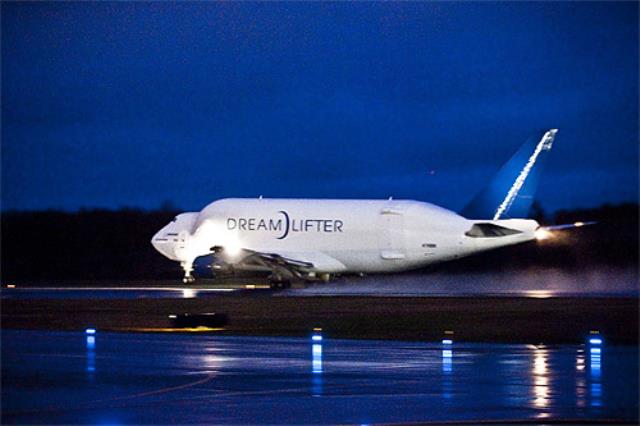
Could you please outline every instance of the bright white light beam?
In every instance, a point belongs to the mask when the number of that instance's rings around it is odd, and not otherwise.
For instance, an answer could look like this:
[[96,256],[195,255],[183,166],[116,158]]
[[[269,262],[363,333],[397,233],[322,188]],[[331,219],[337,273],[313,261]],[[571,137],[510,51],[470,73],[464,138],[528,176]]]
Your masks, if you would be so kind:
[[533,153],[508,192],[507,195],[496,211],[493,220],[498,220],[512,204],[534,165],[539,155],[542,151],[551,149],[551,145],[558,130],[559,129],[551,129],[545,133],[537,145]]

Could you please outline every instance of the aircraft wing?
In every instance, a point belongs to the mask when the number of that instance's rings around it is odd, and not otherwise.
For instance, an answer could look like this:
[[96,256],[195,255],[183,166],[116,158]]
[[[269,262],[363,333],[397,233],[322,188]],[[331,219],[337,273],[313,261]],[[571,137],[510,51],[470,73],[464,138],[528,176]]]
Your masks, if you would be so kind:
[[282,266],[297,269],[310,269],[314,267],[314,265],[312,262],[301,260],[300,261],[301,257],[298,258],[286,256],[276,253],[271,253],[253,252],[252,257],[258,257],[264,263],[268,266]]
[[247,254],[242,263],[248,263],[259,264],[271,270],[282,272],[287,272],[293,276],[300,278],[310,272],[324,272],[331,273],[346,271],[346,266],[334,258],[320,251],[308,252],[277,252],[267,251],[263,252],[246,249],[242,250]]

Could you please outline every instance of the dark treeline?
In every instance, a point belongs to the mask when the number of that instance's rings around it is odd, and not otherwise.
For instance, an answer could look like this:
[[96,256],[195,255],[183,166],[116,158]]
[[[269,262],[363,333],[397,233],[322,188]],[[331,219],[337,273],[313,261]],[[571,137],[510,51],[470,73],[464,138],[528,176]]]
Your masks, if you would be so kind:
[[1,217],[2,280],[82,280],[109,279],[168,278],[180,276],[180,267],[155,251],[150,243],[152,236],[178,213],[167,210],[149,212],[132,209],[116,210],[85,210],[75,213],[52,211],[3,213]]
[[[53,280],[141,279],[181,278],[181,271],[179,265],[166,259],[154,250],[150,243],[150,238],[178,212],[167,210],[150,212],[131,209],[118,210],[89,210],[72,213],[54,211],[32,212],[6,212],[1,214],[1,274],[3,281]],[[621,266],[636,266],[638,261],[639,207],[636,203],[613,206],[606,205],[595,209],[558,212],[551,222],[556,224],[595,220],[598,225],[557,232],[554,238],[499,250],[436,266],[437,270],[460,271],[477,271],[539,266],[578,268],[602,265]]]

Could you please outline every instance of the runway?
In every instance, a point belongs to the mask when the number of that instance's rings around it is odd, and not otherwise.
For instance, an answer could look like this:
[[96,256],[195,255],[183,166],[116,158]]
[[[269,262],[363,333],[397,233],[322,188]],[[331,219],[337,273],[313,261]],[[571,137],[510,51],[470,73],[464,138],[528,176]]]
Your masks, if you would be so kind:
[[281,291],[269,291],[266,280],[233,278],[199,279],[195,285],[182,285],[178,278],[162,282],[144,281],[133,282],[117,281],[98,283],[78,283],[71,281],[56,284],[44,282],[3,283],[0,295],[4,299],[114,299],[215,297],[227,293],[296,297],[316,296],[433,297],[514,297],[537,298],[562,297],[640,297],[640,282],[638,269],[633,267],[621,268],[595,267],[591,269],[574,271],[546,268],[476,273],[459,273],[443,272],[341,277],[328,283],[311,283],[299,288],[294,288]]
[[[609,275],[532,273],[517,276],[460,274],[349,278],[299,289],[272,291],[252,282],[222,282],[185,287],[172,284],[117,282],[112,285],[54,286],[2,288],[2,424],[155,424],[159,423],[276,424],[403,423],[560,421],[637,423],[638,417],[638,322],[637,281],[633,272]],[[176,329],[169,314],[223,312],[230,320],[218,329]],[[604,342],[595,346],[588,344],[589,330],[598,330]],[[323,327],[323,342],[309,340],[314,327]],[[451,344],[442,344],[444,330],[454,330]],[[96,335],[84,334],[85,328],[97,328]]]
[[[636,422],[638,405],[638,346],[619,343],[637,343],[637,297],[617,297],[615,291],[598,297],[593,290],[571,298],[567,292],[547,293],[551,280],[537,281],[539,291],[464,297],[465,291],[504,287],[499,281],[462,279],[457,293],[443,298],[436,293],[446,287],[403,276],[376,282],[369,276],[354,284],[343,282],[275,292],[252,285],[179,287],[171,286],[64,287],[2,288],[2,423],[136,424],[140,423],[309,424],[412,422],[545,421],[586,420]],[[229,324],[222,330],[173,330],[167,314],[178,312],[222,312],[229,315]],[[605,342],[597,349],[583,344],[593,328],[601,331]],[[323,326],[325,335],[321,345],[308,339],[314,326]],[[453,345],[442,345],[443,330],[455,329]],[[543,342],[547,345],[498,344],[494,342]],[[98,328],[97,334],[88,336],[81,331],[90,326]],[[404,340],[348,340],[337,337]],[[294,337],[249,337],[245,335],[288,336]],[[535,282],[530,278],[520,290]],[[121,333],[106,330],[128,330]]]
[[265,423],[305,424],[463,421],[473,423],[482,420],[509,421],[533,420],[550,421],[573,419],[584,421],[591,419],[637,422],[638,408],[638,347],[601,344],[546,346],[454,343],[339,340],[324,336],[322,343],[303,338],[220,337],[167,334],[99,333],[93,336],[78,332],[2,330],[2,424],[53,423],[78,424],[203,423],[230,424]]
[[409,273],[390,275],[376,275],[361,277],[347,277],[328,283],[285,292],[283,295],[308,296],[372,296],[415,297],[516,297],[538,298],[559,297],[638,297],[640,293],[640,282],[637,268],[617,268],[595,267],[581,270],[566,270],[555,268],[538,268],[517,270],[474,273],[433,272],[429,273]]
[[5,299],[19,299],[23,300],[38,299],[107,299],[176,298],[211,297],[221,293],[229,293],[242,290],[238,288],[223,287],[205,288],[181,287],[127,287],[72,287],[67,285],[55,287],[19,287],[3,288],[0,295]]

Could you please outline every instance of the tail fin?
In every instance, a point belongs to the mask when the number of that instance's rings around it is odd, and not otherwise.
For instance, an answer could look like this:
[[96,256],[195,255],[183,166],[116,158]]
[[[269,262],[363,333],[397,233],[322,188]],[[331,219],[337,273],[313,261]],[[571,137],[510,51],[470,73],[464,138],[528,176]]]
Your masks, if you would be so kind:
[[551,148],[558,129],[550,129],[543,134],[529,139],[499,171],[486,188],[477,194],[461,213],[465,217],[473,219],[482,219],[495,220],[507,218],[526,218],[529,212],[537,186],[541,170],[541,162]]

